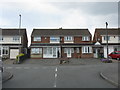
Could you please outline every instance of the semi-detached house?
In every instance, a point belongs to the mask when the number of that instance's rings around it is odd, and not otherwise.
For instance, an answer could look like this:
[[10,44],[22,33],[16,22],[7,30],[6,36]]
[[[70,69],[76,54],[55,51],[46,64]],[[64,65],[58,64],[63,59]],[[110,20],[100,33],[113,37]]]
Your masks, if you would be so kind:
[[103,56],[103,57],[107,58],[107,29],[108,31],[108,53],[110,53],[114,51],[120,51],[120,34],[119,36],[120,32],[120,29],[116,28],[106,28],[108,29],[104,28],[96,28],[95,31],[93,39],[94,47],[93,48],[94,52],[92,53],[94,53],[94,57],[96,58],[101,57],[102,54]]
[[92,58],[93,56],[92,44],[93,44],[92,40],[92,36],[88,29],[64,29],[60,28],[58,29],[33,29],[31,36],[30,55],[31,58],[35,59],[52,58]]
[[4,58],[15,59],[17,55],[21,53],[25,53],[26,54],[27,53],[27,49],[28,41],[27,36],[26,29],[22,28],[21,29],[15,28],[7,28],[9,29],[5,28],[1,28],[0,31],[0,57]]

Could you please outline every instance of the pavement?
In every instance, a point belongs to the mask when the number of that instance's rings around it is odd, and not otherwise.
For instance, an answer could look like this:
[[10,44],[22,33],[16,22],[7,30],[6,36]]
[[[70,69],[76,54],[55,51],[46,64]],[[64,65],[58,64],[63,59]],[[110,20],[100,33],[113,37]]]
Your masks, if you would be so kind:
[[13,77],[13,74],[7,71],[4,71],[2,74],[2,83],[3,83],[7,81]]
[[[66,65],[64,66],[69,65],[69,66],[72,65],[90,65],[94,64],[92,65],[103,64],[110,64],[108,63],[102,63],[99,59],[95,59],[89,58],[91,59],[72,59],[68,60],[71,62],[67,63],[60,64],[58,59],[40,59],[42,60],[36,59],[37,60],[33,59],[29,59],[25,60],[22,64],[32,64],[47,65],[53,65],[51,66],[58,65]],[[120,61],[114,60],[112,60],[115,65],[111,66],[113,67],[107,67],[109,68],[100,71],[99,75],[104,79],[110,83],[118,87],[120,86],[120,82],[118,82],[118,64]],[[4,72],[3,75],[3,82],[8,80],[14,76],[9,72]],[[13,64],[13,61],[15,60],[6,60],[5,59],[4,64]]]
[[115,60],[111,60],[114,61],[112,62],[116,64],[110,67],[107,67],[107,68],[103,70],[99,73],[102,78],[108,82],[118,87],[120,87],[120,83],[118,78],[119,76],[119,68],[118,70],[119,65],[118,67],[119,61]]

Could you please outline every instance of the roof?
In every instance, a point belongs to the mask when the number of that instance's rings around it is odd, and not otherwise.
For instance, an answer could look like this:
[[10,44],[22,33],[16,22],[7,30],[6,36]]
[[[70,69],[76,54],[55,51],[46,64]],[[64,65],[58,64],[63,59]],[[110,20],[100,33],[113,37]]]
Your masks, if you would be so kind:
[[96,27],[95,32],[97,32],[101,35],[106,35],[108,29],[108,35],[119,35],[120,33],[120,29],[116,28],[107,28],[109,29],[103,28],[97,28]]
[[81,35],[85,35],[90,36],[91,34],[88,29],[65,29],[59,28],[61,29],[33,29],[32,36],[38,35],[47,36],[51,36],[52,35],[57,36],[55,35],[60,36],[64,36],[69,35],[74,36]]
[[18,29],[20,28],[12,28],[14,29],[10,28],[6,29],[8,28],[1,28],[0,31],[2,34],[3,35],[11,35],[9,36],[14,35],[25,35],[26,33],[26,29],[24,28]]

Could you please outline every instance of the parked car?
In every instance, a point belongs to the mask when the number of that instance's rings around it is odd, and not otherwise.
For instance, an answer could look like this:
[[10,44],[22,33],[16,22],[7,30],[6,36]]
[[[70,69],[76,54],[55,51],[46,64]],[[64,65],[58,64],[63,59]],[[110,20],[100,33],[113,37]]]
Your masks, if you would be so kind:
[[115,59],[120,60],[120,51],[115,51],[111,52],[108,56],[110,57],[108,58],[112,58]]

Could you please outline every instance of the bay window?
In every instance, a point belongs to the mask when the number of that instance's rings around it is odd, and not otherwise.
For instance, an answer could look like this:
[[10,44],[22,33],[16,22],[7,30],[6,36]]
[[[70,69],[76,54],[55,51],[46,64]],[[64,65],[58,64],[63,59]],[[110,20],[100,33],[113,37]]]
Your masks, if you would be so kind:
[[31,48],[31,53],[34,54],[42,54],[42,48]]

